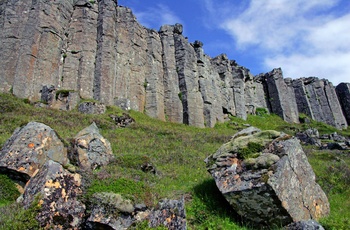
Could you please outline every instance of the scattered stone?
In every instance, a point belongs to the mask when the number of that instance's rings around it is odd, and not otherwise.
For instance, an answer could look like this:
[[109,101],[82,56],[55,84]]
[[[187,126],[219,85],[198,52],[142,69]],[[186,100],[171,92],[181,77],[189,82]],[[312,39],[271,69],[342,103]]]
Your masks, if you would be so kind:
[[37,174],[41,168],[48,160],[52,160],[66,166],[69,162],[67,155],[67,150],[61,140],[53,129],[44,124],[36,122],[29,122],[26,126],[16,129],[11,137],[6,142],[0,152],[0,172],[6,173],[14,179],[20,181],[25,184],[29,179]]
[[49,159],[44,165],[38,174],[31,178],[25,188],[25,191],[23,195],[23,203],[25,208],[28,208],[39,197],[39,204],[41,207],[40,211],[36,218],[42,227],[48,229],[53,227],[55,229],[78,229],[83,221],[85,213],[85,206],[79,199],[79,197],[82,193],[81,188],[81,176],[78,174],[72,174],[65,170],[62,165]]
[[152,212],[151,213],[148,218],[149,218],[149,226],[152,228],[160,226],[164,226],[169,229],[184,230],[188,229],[187,228],[186,220],[185,205],[184,198],[180,199],[182,200],[171,200],[165,199],[159,203],[158,208],[158,209]]
[[[329,204],[326,196],[320,187],[315,181],[315,175],[298,140],[285,134],[274,131],[264,131],[252,133],[248,130],[246,135],[238,135],[229,142],[220,147],[216,153],[206,159],[207,168],[213,177],[217,186],[226,199],[237,212],[238,214],[255,224],[261,226],[278,227],[297,221],[320,218],[329,214]],[[256,150],[257,152],[252,151],[247,158],[242,157],[242,151],[247,151],[248,146],[256,146],[248,143],[255,143],[265,146],[262,151]]]
[[318,130],[313,128],[310,128],[303,132],[300,132],[296,134],[296,137],[304,144],[314,145],[320,147],[321,145],[320,136]]
[[109,141],[102,136],[99,132],[98,128],[94,122],[93,124],[79,132],[75,137],[73,142],[74,144],[72,151],[69,153],[69,157],[72,163],[86,170],[94,170],[101,166],[106,165],[114,159],[114,156]]
[[114,115],[110,115],[110,116],[115,122],[117,126],[117,127],[124,128],[134,123],[135,121],[129,114],[123,113],[123,115],[121,116]]
[[106,111],[106,106],[104,104],[96,102],[82,102],[84,103],[80,103],[78,107],[78,111],[85,114],[104,114]]
[[152,163],[148,162],[146,162],[141,165],[141,170],[144,172],[155,174],[157,174],[157,171],[155,167]]
[[304,221],[294,222],[290,224],[285,227],[286,230],[324,230],[324,229],[319,223],[314,220],[308,220]]

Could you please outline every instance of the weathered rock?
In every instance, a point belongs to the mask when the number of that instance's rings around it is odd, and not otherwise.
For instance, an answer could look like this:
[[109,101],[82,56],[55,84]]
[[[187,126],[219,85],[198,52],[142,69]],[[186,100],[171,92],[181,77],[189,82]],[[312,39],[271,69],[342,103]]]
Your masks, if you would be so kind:
[[340,83],[336,88],[336,92],[338,96],[339,101],[341,105],[342,109],[343,112],[347,121],[348,125],[350,125],[350,83]]
[[[315,176],[300,145],[298,140],[287,135],[274,131],[264,131],[251,134],[250,130],[245,136],[243,130],[242,134],[235,137],[229,142],[225,144],[214,154],[206,159],[207,167],[208,170],[214,178],[219,189],[231,205],[240,215],[258,225],[279,226],[302,220],[315,219],[328,215],[329,211],[329,204],[326,196],[320,187],[315,181]],[[253,149],[257,144],[265,147],[262,151]]]
[[54,87],[56,86],[50,85],[46,85],[40,90],[41,96],[41,101],[44,102],[40,104],[39,107],[43,107],[52,108],[60,110],[70,110],[74,109],[77,105],[79,100],[80,100],[78,93],[74,91],[70,90],[59,90]]
[[149,226],[153,228],[153,227],[164,226],[169,229],[186,230],[187,228],[184,197],[180,200],[172,200],[164,199],[163,201],[159,202],[157,210],[153,211],[148,218],[149,218]]
[[199,90],[199,80],[197,70],[197,59],[196,54],[194,49],[187,40],[182,34],[182,25],[176,23],[174,31],[176,70],[178,75],[180,92],[179,96],[183,106],[183,123],[199,127],[204,127],[203,102],[202,96]]
[[88,170],[93,170],[101,166],[106,165],[112,160],[115,159],[110,145],[110,142],[101,135],[95,123],[93,124],[79,132],[74,139],[74,145],[72,150],[69,154],[70,159],[72,163],[77,165],[83,169]]
[[46,229],[78,229],[83,220],[85,213],[85,205],[79,201],[79,197],[82,193],[80,186],[81,186],[81,176],[78,174],[72,174],[67,171],[58,163],[51,160],[48,160],[43,166],[39,173],[32,177],[26,186],[23,196],[23,203],[25,208],[28,208],[38,197],[41,208],[38,215],[36,217],[42,227]]
[[286,121],[294,123],[299,123],[299,118],[298,120],[299,115],[296,102],[294,90],[291,84],[291,79],[283,79],[282,69],[278,68],[271,71],[264,76],[266,85],[265,89],[267,90],[266,94],[268,95],[269,99],[268,106],[271,112],[277,114]]
[[134,208],[130,200],[126,200],[119,194],[112,193],[106,192],[100,193],[95,193],[92,198],[92,202],[91,213],[86,223],[86,229],[122,229],[126,229],[131,226],[134,221],[132,214],[134,212]]
[[313,128],[311,128],[304,131],[305,132],[300,132],[296,134],[296,137],[304,144],[306,144],[315,145],[319,147],[321,146],[321,142],[318,130]]
[[160,28],[159,32],[162,44],[163,67],[164,69],[164,103],[166,120],[172,122],[183,123],[183,108],[182,103],[179,97],[180,93],[179,84],[179,79],[176,67],[175,50],[174,30],[174,26],[169,25],[165,25]]
[[104,104],[95,102],[82,102],[84,103],[80,103],[78,107],[78,111],[85,114],[101,114],[105,113],[106,109],[106,106]]
[[304,221],[294,222],[285,227],[286,230],[324,230],[324,229],[319,223],[314,220],[308,220]]
[[24,127],[16,129],[11,138],[7,140],[2,149],[0,155],[0,171],[4,172],[17,179],[25,183],[32,177],[36,175],[42,167],[48,160],[52,160],[65,166],[69,161],[67,157],[67,151],[61,140],[57,135],[55,131],[48,126],[41,123],[31,122]]
[[121,116],[110,115],[110,116],[115,122],[117,126],[117,127],[124,128],[134,123],[135,123],[135,121],[129,114],[123,113],[123,115]]

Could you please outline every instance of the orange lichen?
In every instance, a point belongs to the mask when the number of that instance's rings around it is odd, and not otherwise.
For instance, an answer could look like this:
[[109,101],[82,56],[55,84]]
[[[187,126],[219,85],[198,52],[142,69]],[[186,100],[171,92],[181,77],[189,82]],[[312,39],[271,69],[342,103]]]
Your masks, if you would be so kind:
[[35,144],[34,146],[34,143],[29,143],[28,146],[28,148],[34,148]]

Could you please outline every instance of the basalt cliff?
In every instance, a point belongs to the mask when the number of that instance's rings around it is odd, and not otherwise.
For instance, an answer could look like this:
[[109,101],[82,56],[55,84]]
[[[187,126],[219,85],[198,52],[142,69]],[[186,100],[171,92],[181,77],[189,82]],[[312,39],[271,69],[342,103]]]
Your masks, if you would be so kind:
[[79,99],[94,99],[108,105],[114,105],[143,112],[152,117],[172,122],[183,123],[199,127],[213,127],[217,122],[221,122],[229,115],[237,116],[246,120],[247,114],[254,114],[257,108],[266,108],[269,112],[277,114],[289,122],[299,122],[299,114],[302,113],[317,121],[321,121],[339,128],[346,128],[350,122],[350,83],[343,83],[335,87],[328,80],[312,77],[293,80],[288,78],[283,78],[282,69],[275,69],[268,73],[253,76],[248,69],[231,60],[224,54],[212,58],[204,53],[202,41],[190,43],[182,33],[184,28],[179,24],[162,26],[158,31],[140,25],[130,9],[118,5],[117,0],[57,0],[53,1],[41,0],[0,0],[0,92],[10,92],[21,98],[27,98],[31,101],[41,101],[43,88],[49,86],[59,90],[65,90]]

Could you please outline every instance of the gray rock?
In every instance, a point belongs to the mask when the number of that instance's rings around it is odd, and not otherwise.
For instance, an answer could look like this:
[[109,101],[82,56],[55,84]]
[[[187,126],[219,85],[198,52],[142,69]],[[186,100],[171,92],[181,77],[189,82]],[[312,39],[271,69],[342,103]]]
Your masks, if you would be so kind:
[[306,144],[315,145],[319,147],[321,146],[321,142],[319,133],[317,129],[311,128],[304,131],[305,132],[300,132],[296,134],[296,137],[304,144]]
[[324,230],[324,228],[319,223],[314,220],[304,220],[306,221],[302,221],[294,222],[285,227],[286,230]]
[[342,110],[349,126],[350,122],[350,83],[340,83],[336,88],[336,92],[340,103],[342,108]]
[[74,145],[72,150],[69,154],[69,157],[72,163],[75,164],[83,169],[88,170],[93,170],[99,167],[107,164],[114,159],[114,156],[110,144],[111,143],[100,134],[98,129],[95,123],[79,132],[74,139]]
[[149,226],[152,228],[160,226],[163,226],[169,229],[187,230],[187,226],[185,208],[185,202],[183,197],[181,200],[171,200],[165,199],[160,202],[159,202],[157,210],[153,211],[149,216]]
[[101,114],[105,113],[106,109],[106,106],[104,104],[95,102],[82,102],[84,103],[80,103],[78,107],[78,111],[85,114]]
[[63,229],[78,229],[82,223],[85,215],[85,205],[79,200],[79,196],[82,194],[81,187],[81,176],[78,174],[72,174],[67,171],[58,163],[51,160],[48,160],[43,166],[39,173],[34,176],[27,184],[23,196],[23,203],[25,208],[28,208],[39,196],[39,204],[41,208],[36,218],[42,227],[46,228]]
[[288,122],[295,123],[299,123],[299,115],[297,107],[297,103],[296,103],[294,90],[289,79],[283,79],[282,69],[278,68],[271,71],[264,76],[265,80],[266,88],[269,101],[268,106],[271,112],[276,114]]
[[[304,152],[297,139],[275,131],[263,131],[245,135],[238,135],[229,142],[225,144],[214,154],[206,159],[207,168],[215,180],[216,184],[221,192],[234,209],[243,217],[255,224],[280,227],[296,221],[312,219],[318,219],[329,214],[329,204],[326,196],[320,187],[315,181],[315,176]],[[248,155],[243,155],[241,151],[246,151],[250,143],[257,143],[265,147],[262,151],[252,152]]]
[[69,162],[67,155],[67,150],[61,140],[53,129],[41,123],[31,122],[24,127],[16,129],[10,139],[7,140],[0,152],[0,171],[6,172],[25,184],[31,177],[36,175],[43,166],[48,160],[52,160],[66,166]]
[[125,113],[122,114],[124,115],[118,116],[114,115],[110,115],[110,116],[115,122],[117,126],[117,127],[122,128],[124,128],[136,122],[135,121],[130,115],[129,115]]

